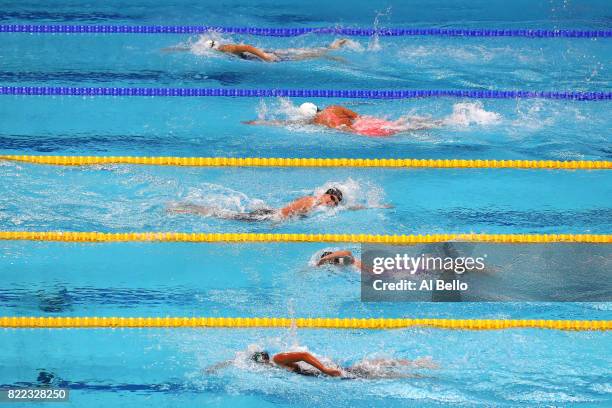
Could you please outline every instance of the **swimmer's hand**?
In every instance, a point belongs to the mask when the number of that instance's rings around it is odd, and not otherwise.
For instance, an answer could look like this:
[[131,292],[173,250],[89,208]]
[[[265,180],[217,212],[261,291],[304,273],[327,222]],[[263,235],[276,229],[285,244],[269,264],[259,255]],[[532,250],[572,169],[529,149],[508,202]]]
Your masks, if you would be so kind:
[[330,368],[326,368],[323,372],[327,375],[333,377],[340,377],[342,374],[340,370]]
[[264,60],[267,62],[276,62],[280,61],[280,59],[277,55],[269,53],[265,53],[266,57],[268,57]]
[[330,49],[338,49],[343,47],[344,46],[354,42],[346,38],[341,38],[343,39],[337,39],[332,42],[328,47]]

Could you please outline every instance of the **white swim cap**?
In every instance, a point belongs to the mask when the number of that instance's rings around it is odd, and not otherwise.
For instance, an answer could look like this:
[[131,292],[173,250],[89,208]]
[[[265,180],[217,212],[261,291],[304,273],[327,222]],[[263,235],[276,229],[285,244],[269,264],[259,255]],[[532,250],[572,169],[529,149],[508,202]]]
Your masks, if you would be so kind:
[[219,47],[219,42],[214,40],[206,40],[205,43],[204,43],[207,48],[218,49]]
[[317,106],[313,103],[309,102],[304,102],[306,103],[301,104],[299,108],[300,113],[304,116],[311,118],[312,118],[317,115],[318,110]]

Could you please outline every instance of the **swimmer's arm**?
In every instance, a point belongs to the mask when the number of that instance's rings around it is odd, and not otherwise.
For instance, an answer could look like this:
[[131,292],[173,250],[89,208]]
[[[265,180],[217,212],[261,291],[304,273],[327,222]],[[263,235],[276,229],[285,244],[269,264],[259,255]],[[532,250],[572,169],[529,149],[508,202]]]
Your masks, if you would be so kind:
[[273,359],[275,363],[289,368],[293,370],[295,369],[295,363],[300,362],[304,362],[316,368],[323,373],[333,377],[337,377],[341,375],[341,372],[339,370],[327,367],[311,354],[306,352],[289,352],[287,353],[280,353],[275,355]]
[[254,55],[258,57],[262,60],[268,62],[272,62],[276,61],[276,56],[269,54],[258,48],[254,47],[250,45],[236,44],[232,45],[226,45],[219,48],[220,51],[236,54],[247,52]]
[[314,197],[310,196],[306,196],[308,197],[303,197],[296,200],[284,207],[280,211],[282,218],[287,218],[299,214],[304,214],[308,212],[308,210],[312,208],[314,200]]

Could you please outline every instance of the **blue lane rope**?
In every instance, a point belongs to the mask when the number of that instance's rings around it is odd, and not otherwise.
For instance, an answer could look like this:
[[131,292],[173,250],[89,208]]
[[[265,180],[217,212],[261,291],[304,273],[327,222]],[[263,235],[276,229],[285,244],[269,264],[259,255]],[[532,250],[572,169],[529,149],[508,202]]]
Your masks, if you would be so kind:
[[449,97],[491,99],[518,99],[531,98],[594,101],[599,100],[612,100],[612,92],[548,91],[492,90],[337,90],[315,89],[239,89],[217,88],[156,88],[134,87],[60,87],[38,86],[0,86],[0,95],[79,96],[109,96],[178,97],[289,97],[312,98],[351,98],[374,99],[399,99],[437,97]]
[[484,37],[515,37],[548,38],[562,37],[569,38],[612,38],[612,30],[547,29],[483,29],[437,28],[336,28],[329,27],[317,28],[268,28],[246,27],[194,26],[138,26],[116,25],[42,25],[20,24],[5,24],[0,26],[0,32],[7,33],[60,33],[69,34],[73,33],[132,34],[199,34],[214,31],[222,33],[255,35],[259,36],[290,37],[308,34],[316,34],[354,36],[371,36],[375,35],[384,36],[445,36]]

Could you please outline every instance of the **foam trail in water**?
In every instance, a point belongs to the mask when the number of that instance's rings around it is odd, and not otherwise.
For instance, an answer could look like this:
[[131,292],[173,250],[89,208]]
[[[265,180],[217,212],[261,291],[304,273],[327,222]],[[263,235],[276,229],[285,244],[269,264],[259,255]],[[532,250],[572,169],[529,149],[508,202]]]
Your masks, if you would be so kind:
[[185,196],[181,198],[180,202],[171,203],[169,209],[179,209],[186,204],[195,205],[211,209],[210,215],[218,215],[222,216],[224,213],[235,212],[244,212],[267,207],[265,202],[262,200],[251,198],[245,194],[220,185],[209,183],[204,183],[198,188],[190,188]]

